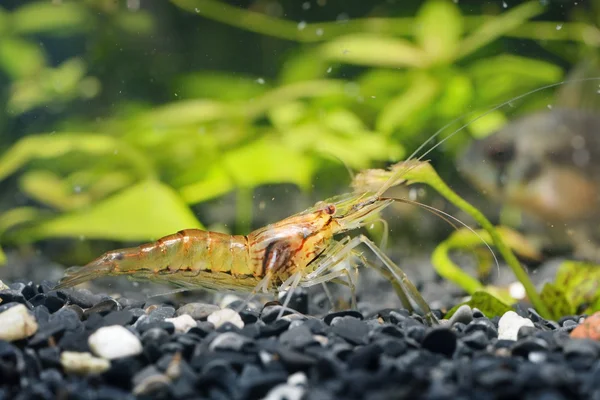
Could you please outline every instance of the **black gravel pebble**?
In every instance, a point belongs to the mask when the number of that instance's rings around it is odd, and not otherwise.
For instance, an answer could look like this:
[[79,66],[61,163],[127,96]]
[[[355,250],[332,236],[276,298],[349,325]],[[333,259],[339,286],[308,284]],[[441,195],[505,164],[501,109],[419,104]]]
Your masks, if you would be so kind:
[[[261,313],[249,310],[239,313],[245,326],[241,328],[232,323],[225,323],[217,328],[205,320],[217,307],[204,303],[144,305],[140,300],[114,299],[84,290],[53,290],[50,283],[19,282],[0,292],[0,312],[21,303],[30,308],[39,325],[38,331],[30,338],[9,343],[0,340],[0,398],[30,399],[77,398],[104,399],[164,398],[251,399],[255,398],[362,399],[408,398],[413,399],[600,399],[600,343],[570,339],[568,333],[580,323],[580,316],[566,317],[557,322],[545,320],[532,310],[517,309],[521,316],[533,319],[535,327],[520,328],[517,341],[498,339],[498,318],[488,319],[479,311],[465,307],[447,324],[432,328],[425,325],[422,318],[400,309],[387,309],[363,315],[356,311],[333,312],[321,318],[302,315],[287,309],[282,319],[276,319],[282,307],[276,304],[266,306]],[[124,326],[140,338],[142,354],[111,360],[109,370],[97,375],[66,373],[61,363],[61,353],[65,351],[90,352],[88,337],[100,328],[114,325]],[[189,313],[197,324],[185,333],[175,331],[175,326],[164,319]],[[289,304],[306,315],[307,292],[299,291]]]

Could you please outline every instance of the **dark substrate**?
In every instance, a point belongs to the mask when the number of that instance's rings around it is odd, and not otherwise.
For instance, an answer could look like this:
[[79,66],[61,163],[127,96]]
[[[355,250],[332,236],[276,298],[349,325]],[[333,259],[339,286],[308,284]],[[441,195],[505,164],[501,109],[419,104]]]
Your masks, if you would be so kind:
[[[215,329],[199,308],[195,327],[184,333],[176,333],[173,323],[163,321],[175,315],[179,304],[151,305],[151,312],[143,302],[108,297],[81,290],[52,291],[49,283],[12,283],[9,290],[0,291],[0,313],[21,302],[31,310],[39,325],[37,333],[30,338],[12,342],[0,341],[0,399],[119,399],[123,398],[240,399],[354,399],[600,399],[600,348],[596,342],[570,339],[569,333],[582,319],[580,315],[562,319],[559,323],[545,320],[531,310],[519,310],[520,315],[532,319],[536,328],[520,328],[518,341],[498,340],[498,318],[488,319],[477,310],[444,327],[428,328],[420,317],[399,309],[385,309],[366,316],[354,311],[331,313],[322,318],[305,317],[297,314],[275,319],[281,306],[269,305],[261,310],[240,312],[244,328],[228,322]],[[64,372],[60,359],[62,351],[89,352],[88,336],[106,325],[122,325],[139,337],[143,346],[142,354],[112,360],[108,370],[98,375],[81,375]],[[293,300],[299,312],[307,313],[306,293],[301,293]]]

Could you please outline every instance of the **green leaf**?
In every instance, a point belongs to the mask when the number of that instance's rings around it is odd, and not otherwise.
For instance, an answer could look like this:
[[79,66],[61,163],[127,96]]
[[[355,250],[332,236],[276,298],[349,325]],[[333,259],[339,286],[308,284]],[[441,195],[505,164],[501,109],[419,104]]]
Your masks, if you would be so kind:
[[213,165],[208,171],[206,175],[200,181],[186,185],[180,188],[179,191],[184,201],[189,204],[194,204],[214,198],[233,190],[234,186],[234,182],[225,170],[222,165]]
[[175,102],[159,107],[153,109],[134,118],[134,122],[144,127],[156,128],[177,127],[188,125],[199,124],[226,118],[230,118],[235,116],[235,110],[231,106],[217,101],[209,100],[196,99],[194,100],[184,100]]
[[483,23],[480,27],[475,30],[466,38],[462,41],[460,52],[461,57],[467,56],[475,51],[525,23],[528,20],[544,12],[545,8],[538,2],[531,2],[522,4],[502,13],[501,15],[490,19]]
[[600,302],[600,267],[597,265],[583,262],[565,261],[558,270],[554,284],[558,288],[563,291],[571,304],[577,309],[576,312],[582,312],[581,308],[584,307],[587,312],[594,312],[599,310],[594,308],[594,304]]
[[541,299],[550,311],[554,320],[558,321],[561,317],[575,314],[575,309],[570,302],[562,289],[551,283],[546,283],[543,288],[540,294]]
[[90,27],[87,10],[84,6],[74,3],[35,2],[18,8],[18,9],[11,14],[12,26],[14,32],[20,34],[37,34],[41,33],[50,34],[62,34],[85,31]]
[[483,290],[480,290],[473,293],[470,300],[464,303],[458,305],[449,310],[444,317],[447,319],[453,315],[459,307],[466,304],[472,308],[476,308],[483,312],[486,317],[491,318],[495,316],[500,316],[509,311],[513,310],[511,307],[497,298]]
[[39,45],[28,41],[16,38],[0,38],[0,68],[13,79],[19,79],[32,76],[42,71],[46,63],[45,56]]
[[280,143],[272,138],[255,141],[247,145],[228,152],[223,159],[223,164],[226,170],[237,185],[249,188],[253,188],[259,185],[275,183],[293,183],[304,189],[309,189],[314,167],[311,158]]
[[0,157],[0,181],[4,179],[34,159],[51,159],[61,157],[72,152],[79,152],[95,156],[104,155],[113,155],[117,153],[127,160],[142,177],[152,175],[152,168],[145,156],[139,153],[136,149],[129,146],[125,143],[107,135],[83,133],[65,133],[61,134],[44,134],[27,136],[16,143]]
[[19,232],[16,240],[27,242],[48,238],[67,237],[82,237],[86,239],[103,239],[123,241],[144,241],[155,240],[163,236],[188,228],[203,228],[192,212],[173,189],[158,181],[148,180],[135,185],[96,204],[87,209],[65,214],[31,228]]
[[223,101],[247,100],[260,95],[265,92],[267,86],[259,84],[255,78],[246,77],[218,71],[208,71],[204,72],[197,72],[185,75],[177,79],[174,90],[180,98],[208,98]]
[[408,120],[416,115],[421,111],[429,107],[436,98],[440,90],[439,82],[435,78],[423,73],[416,75],[407,89],[388,103],[381,111],[377,119],[376,124],[377,130],[387,134],[391,134],[395,130],[407,123]]
[[331,61],[336,61],[349,64],[353,64],[377,67],[421,67],[425,66],[428,55],[408,41],[401,39],[380,36],[369,34],[354,34],[341,37],[330,41],[323,45],[320,51],[322,56]]
[[463,29],[463,23],[462,16],[458,7],[453,2],[436,0],[434,1],[429,1],[420,9],[415,21],[416,33],[416,40],[427,54],[432,63],[438,63],[449,62],[456,57],[460,39]]
[[271,122],[277,129],[284,131],[296,125],[301,119],[305,117],[308,111],[305,103],[298,101],[294,101],[274,107],[268,111],[268,115]]
[[0,266],[4,266],[6,264],[7,260],[6,256],[4,252],[0,246]]
[[42,170],[29,171],[22,175],[19,182],[21,190],[31,198],[59,210],[69,210],[79,208],[90,203],[91,198],[85,193],[74,193],[69,185],[57,175],[49,171]]

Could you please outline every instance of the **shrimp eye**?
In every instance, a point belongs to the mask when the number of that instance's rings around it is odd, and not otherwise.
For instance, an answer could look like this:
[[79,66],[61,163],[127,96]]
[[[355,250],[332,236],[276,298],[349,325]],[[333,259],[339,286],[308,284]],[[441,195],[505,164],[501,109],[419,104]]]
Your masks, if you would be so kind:
[[490,159],[495,163],[501,165],[506,164],[514,159],[516,150],[514,144],[510,143],[504,144],[498,144],[489,148],[487,152]]
[[336,210],[336,209],[335,205],[331,204],[328,204],[324,209],[324,210],[328,215],[332,215],[335,214]]

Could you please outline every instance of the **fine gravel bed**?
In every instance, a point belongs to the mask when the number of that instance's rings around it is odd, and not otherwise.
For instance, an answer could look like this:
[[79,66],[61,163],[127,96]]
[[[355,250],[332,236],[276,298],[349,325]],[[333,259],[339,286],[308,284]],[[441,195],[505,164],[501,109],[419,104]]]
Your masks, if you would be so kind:
[[356,311],[344,311],[317,317],[305,316],[309,304],[306,293],[299,292],[291,302],[299,313],[289,313],[277,320],[281,306],[274,303],[237,313],[238,300],[225,309],[205,303],[158,304],[98,294],[79,289],[52,291],[52,282],[15,282],[0,292],[0,399],[126,399],[130,398],[221,399],[420,399],[600,399],[600,347],[597,342],[570,338],[569,333],[584,320],[582,316],[565,317],[558,322],[545,320],[532,310],[522,309],[491,319],[465,306],[450,320],[435,328],[425,326],[421,317],[399,309],[383,309],[364,315]]

